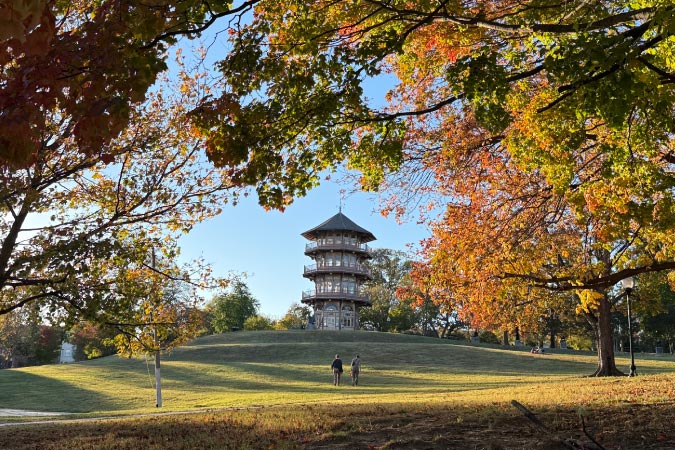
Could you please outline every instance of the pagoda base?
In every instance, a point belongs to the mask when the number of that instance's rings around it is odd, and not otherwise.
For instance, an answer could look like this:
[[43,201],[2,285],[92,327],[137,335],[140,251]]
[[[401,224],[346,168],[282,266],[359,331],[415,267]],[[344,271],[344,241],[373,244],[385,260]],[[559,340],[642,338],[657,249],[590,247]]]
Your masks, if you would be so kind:
[[361,305],[353,301],[337,300],[332,300],[315,303],[311,305],[314,310],[314,321],[313,325],[315,329],[322,330],[359,330],[359,310]]

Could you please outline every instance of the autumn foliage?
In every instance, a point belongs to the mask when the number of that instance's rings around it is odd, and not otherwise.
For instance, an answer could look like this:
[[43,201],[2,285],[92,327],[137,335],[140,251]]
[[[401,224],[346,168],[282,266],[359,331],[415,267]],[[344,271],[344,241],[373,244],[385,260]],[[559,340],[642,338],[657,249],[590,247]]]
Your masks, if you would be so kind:
[[[260,2],[252,23],[232,31],[232,51],[220,66],[229,88],[222,100],[235,104],[223,120],[202,128],[212,149],[222,164],[236,163],[268,204],[279,205],[316,183],[322,170],[333,168],[346,160],[349,168],[360,170],[364,187],[387,189],[392,197],[384,211],[405,215],[411,206],[421,206],[422,220],[430,220],[434,235],[425,244],[423,262],[418,269],[420,289],[445,300],[482,327],[511,327],[529,322],[551,308],[579,311],[595,325],[600,349],[598,374],[618,374],[614,366],[609,315],[619,293],[612,287],[625,276],[675,268],[671,229],[675,219],[672,191],[675,156],[672,145],[675,59],[673,5],[659,0],[631,2],[595,1],[401,1],[381,2],[367,0],[352,2]],[[373,100],[365,88],[383,82],[389,93]],[[265,171],[254,169],[265,162]]]
[[199,0],[176,2],[166,0],[151,2],[128,1],[2,0],[0,4],[0,127],[0,161],[15,167],[27,166],[38,161],[40,152],[51,142],[45,140],[57,126],[61,136],[72,136],[81,152],[91,155],[106,147],[125,129],[131,118],[133,105],[145,100],[149,89],[166,68],[167,49],[182,35],[192,36],[218,17],[232,13],[227,3],[220,2],[211,5]]
[[[675,24],[673,3],[665,0],[609,1],[564,0],[432,1],[251,1],[235,6],[198,1],[145,3],[132,1],[71,2],[6,0],[0,3],[0,23],[8,24],[0,38],[5,45],[0,52],[0,157],[11,167],[36,167],[48,170],[82,156],[90,173],[108,196],[104,214],[89,216],[105,222],[147,198],[164,205],[179,197],[180,213],[163,222],[154,216],[130,217],[126,224],[147,221],[154,232],[159,221],[172,230],[185,229],[218,210],[213,204],[200,211],[201,197],[224,188],[255,187],[262,206],[282,208],[317,184],[325,173],[342,165],[360,172],[363,188],[387,190],[391,196],[384,212],[405,215],[416,205],[433,229],[418,268],[418,289],[485,327],[524,326],[541,312],[552,308],[579,311],[595,326],[600,351],[598,375],[616,374],[609,317],[619,298],[615,284],[627,276],[675,269],[675,243],[670,232],[675,221],[674,174]],[[222,78],[173,115],[179,134],[194,146],[174,144],[173,151],[140,158],[130,132],[158,74],[166,68],[166,49],[181,36],[193,37],[223,16],[229,16],[229,46],[216,65]],[[153,195],[147,185],[125,176],[126,184],[105,178],[110,167],[131,175],[130,154],[148,166],[177,157],[201,162],[204,156],[220,170],[205,179],[219,187],[185,198],[175,192]],[[84,189],[71,198],[55,188],[55,194],[72,207],[91,197],[92,190]],[[0,267],[10,261],[9,254],[0,252]],[[146,103],[162,107],[161,95]]]

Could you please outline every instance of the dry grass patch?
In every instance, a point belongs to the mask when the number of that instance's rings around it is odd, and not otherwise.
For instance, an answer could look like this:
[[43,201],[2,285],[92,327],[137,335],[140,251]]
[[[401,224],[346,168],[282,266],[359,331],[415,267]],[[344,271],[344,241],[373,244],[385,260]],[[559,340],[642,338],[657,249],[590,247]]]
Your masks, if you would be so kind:
[[44,449],[48,450],[225,449],[389,449],[423,450],[428,449],[527,449],[554,450],[558,448],[554,435],[584,439],[580,424],[580,409],[589,431],[608,450],[631,449],[666,449],[675,447],[675,434],[672,430],[675,411],[672,404],[635,404],[602,406],[599,399],[592,405],[531,407],[537,416],[552,429],[553,435],[546,435],[534,429],[517,410],[501,402],[482,404],[462,405],[451,402],[375,404],[365,405],[304,405],[262,408],[253,410],[235,410],[182,415],[133,418],[106,421],[36,425],[0,429],[0,440],[8,450]]

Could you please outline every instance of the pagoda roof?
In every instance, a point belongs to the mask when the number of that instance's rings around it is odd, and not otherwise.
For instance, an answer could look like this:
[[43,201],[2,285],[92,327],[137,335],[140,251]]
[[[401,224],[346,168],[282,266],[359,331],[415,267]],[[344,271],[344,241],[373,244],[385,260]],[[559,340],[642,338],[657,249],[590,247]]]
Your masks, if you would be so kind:
[[362,242],[368,242],[376,240],[375,236],[369,231],[359,226],[341,212],[340,212],[319,225],[301,234],[304,238],[311,240],[315,240],[321,233],[331,231],[351,231],[357,233],[361,236]]

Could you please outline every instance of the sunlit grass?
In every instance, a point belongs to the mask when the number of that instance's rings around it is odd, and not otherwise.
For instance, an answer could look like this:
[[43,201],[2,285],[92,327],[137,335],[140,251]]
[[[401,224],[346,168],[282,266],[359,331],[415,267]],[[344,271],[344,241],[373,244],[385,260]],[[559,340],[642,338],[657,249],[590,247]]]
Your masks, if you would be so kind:
[[[0,442],[13,444],[6,448],[51,450],[197,448],[203,449],[290,448],[359,448],[377,443],[377,448],[428,448],[427,441],[434,441],[437,448],[484,448],[476,444],[489,435],[509,441],[523,434],[523,420],[509,403],[515,399],[540,413],[557,429],[578,429],[578,411],[588,411],[604,439],[624,442],[627,425],[642,427],[646,440],[670,439],[661,429],[670,429],[675,393],[675,360],[672,356],[637,355],[638,378],[586,378],[596,368],[596,355],[586,352],[556,351],[543,355],[531,355],[526,348],[506,348],[392,334],[357,332],[241,332],[202,338],[162,358],[163,409],[156,409],[153,361],[112,357],[83,363],[0,371],[1,408],[70,412],[73,419],[90,418],[94,421],[0,427]],[[342,387],[333,387],[330,363],[337,352],[346,363],[358,352],[363,359],[361,385],[352,387],[345,372]],[[0,418],[0,424],[42,420],[46,418]],[[630,360],[623,356],[617,359],[617,366],[627,368]],[[95,418],[112,416],[120,419],[100,421]],[[157,413],[182,412],[177,415],[153,415]],[[519,448],[533,448],[525,440]],[[464,444],[455,444],[456,439],[468,439]],[[359,445],[352,445],[358,435]]]
[[[637,379],[586,379],[596,366],[595,354],[562,351],[544,355],[533,355],[523,349],[480,346],[420,337],[367,332],[243,332],[205,337],[162,358],[163,411],[310,403],[409,402],[503,402],[513,398],[526,398],[534,403],[575,403],[583,393],[607,390],[606,395],[588,401],[614,402],[627,401],[625,393],[615,395],[612,388],[618,383],[623,386],[650,380],[645,375],[675,373],[675,360],[669,356],[645,357],[638,355],[637,364],[641,376]],[[155,411],[154,370],[152,360],[110,357],[84,363],[46,366],[0,371],[4,408],[106,415]],[[363,364],[360,387],[352,387],[345,372],[341,388],[333,387],[330,363],[335,353],[340,353],[347,363],[355,353],[361,353]],[[672,400],[672,391],[649,391],[649,399],[655,401]],[[629,359],[619,358],[616,364],[627,367]],[[641,399],[648,394],[635,391]]]

